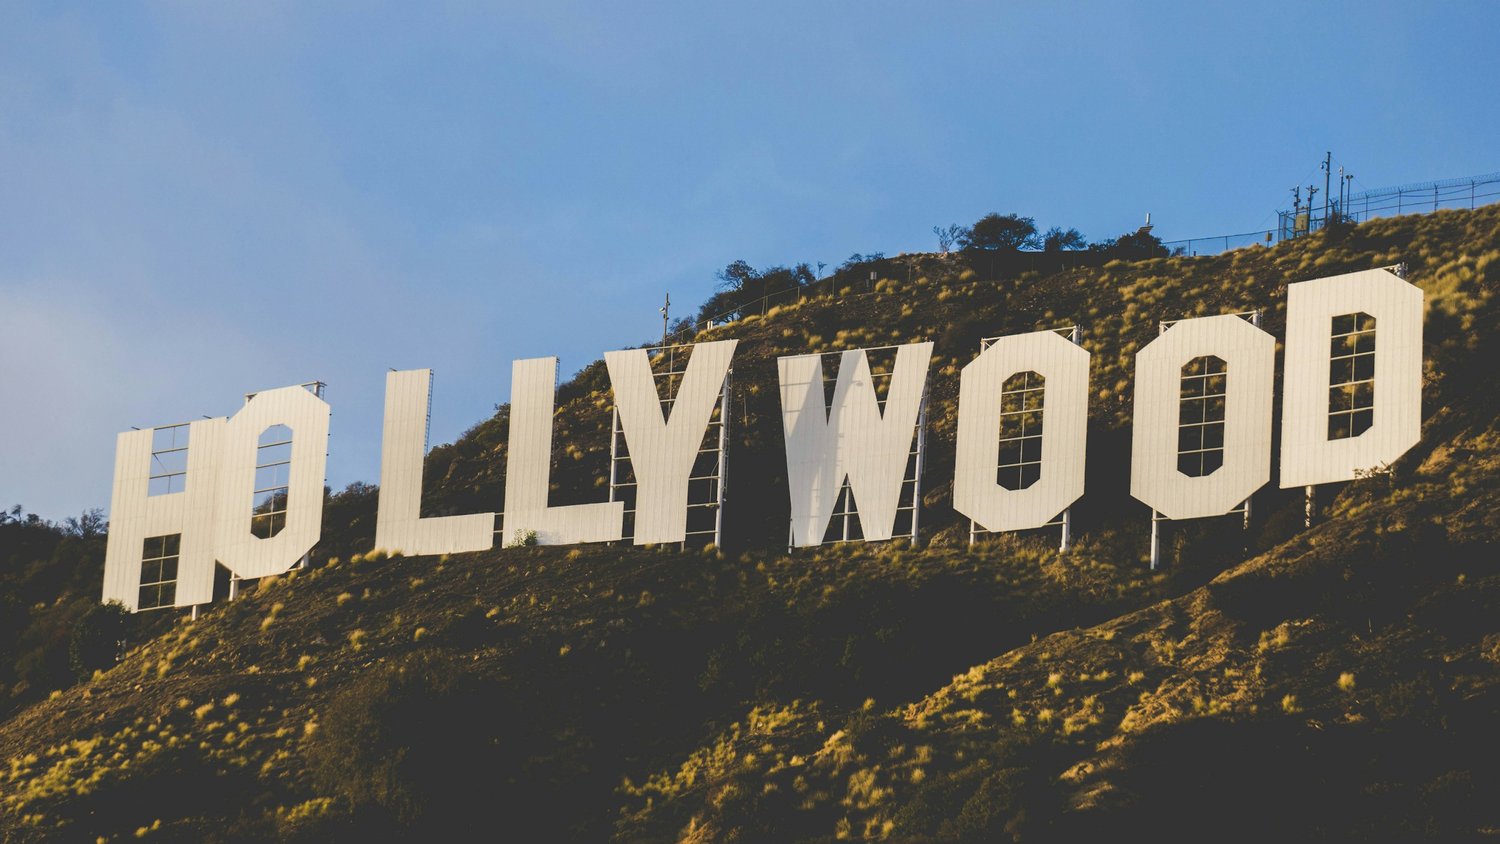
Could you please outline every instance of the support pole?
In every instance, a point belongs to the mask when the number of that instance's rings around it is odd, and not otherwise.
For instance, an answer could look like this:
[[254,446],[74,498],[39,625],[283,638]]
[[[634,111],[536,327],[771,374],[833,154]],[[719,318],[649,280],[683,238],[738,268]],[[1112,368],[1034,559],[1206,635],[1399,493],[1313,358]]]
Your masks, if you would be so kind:
[[1306,528],[1312,527],[1316,509],[1316,487],[1312,485],[1305,486],[1305,504],[1304,508],[1305,520],[1304,524]]
[[[1065,554],[1071,549],[1072,538],[1071,506],[1063,511],[1059,549],[1059,554]],[[1076,324],[1071,327],[1069,339],[1075,346],[1081,345],[1081,327]]]
[[1327,151],[1322,167],[1325,173],[1325,183],[1324,190],[1325,202],[1323,212],[1323,224],[1326,229],[1329,218],[1329,205],[1331,197],[1329,192],[1331,175],[1331,151]]
[[[1254,492],[1252,492],[1243,503],[1243,524],[1242,529],[1246,531],[1250,529],[1252,514],[1252,504]],[[1252,313],[1250,321],[1253,326],[1257,328],[1261,328],[1262,318],[1262,311],[1256,308]]]
[[850,521],[851,510],[852,488],[846,484],[844,488],[843,495],[842,524],[842,541],[848,542],[850,536]]
[[191,612],[190,619],[194,621],[198,620],[200,613],[200,605],[194,604],[191,608]]
[[613,503],[616,499],[617,470],[616,465],[618,453],[619,416],[617,407],[612,409],[610,456],[609,494],[608,501]]
[[1160,532],[1159,525],[1160,521],[1159,514],[1153,508],[1151,519],[1150,564],[1150,570],[1154,571],[1158,569],[1160,560]]
[[928,390],[925,384],[919,410],[917,434],[917,447],[913,495],[911,535],[911,546],[915,548],[919,545],[919,521],[922,497],[922,477],[925,459]]
[[230,580],[229,589],[229,600],[233,601],[238,599],[241,591],[241,578],[237,575],[232,575]]
[[722,547],[723,510],[727,488],[727,452],[729,417],[729,408],[733,370],[726,372],[720,400],[720,417],[718,451],[718,466],[717,499],[715,513],[714,543],[717,549]]
[[613,407],[612,412],[609,469],[609,490],[608,501],[613,502],[617,500],[616,495],[618,478],[617,474],[618,456],[619,420],[618,407]]
[[[1158,512],[1153,508],[1151,514],[1150,564],[1150,571],[1157,571],[1160,561],[1160,534],[1159,523],[1161,518]],[[1158,321],[1158,335],[1164,334],[1168,327],[1166,323]],[[1309,215],[1311,212],[1311,195],[1309,201]]]

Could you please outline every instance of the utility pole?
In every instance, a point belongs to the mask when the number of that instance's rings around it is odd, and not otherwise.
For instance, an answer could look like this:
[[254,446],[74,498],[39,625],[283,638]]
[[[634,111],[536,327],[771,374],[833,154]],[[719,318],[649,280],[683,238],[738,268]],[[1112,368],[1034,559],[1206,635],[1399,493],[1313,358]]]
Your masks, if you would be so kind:
[[1329,189],[1331,177],[1331,151],[1327,151],[1325,156],[1325,160],[1322,164],[1322,168],[1325,173],[1325,180],[1324,193],[1325,197],[1324,212],[1324,224],[1326,228],[1328,220],[1329,202],[1330,196]]
[[1294,196],[1294,215],[1301,212],[1301,186],[1294,186],[1291,190]]
[[1340,165],[1340,197],[1338,205],[1338,210],[1342,218],[1346,207],[1345,188],[1345,179],[1344,166]]
[[670,295],[668,291],[666,296],[664,305],[660,310],[663,320],[663,325],[662,346],[665,347],[668,342],[669,311],[670,305]]
[[[1342,175],[1346,185],[1346,194],[1345,203],[1352,203],[1352,180],[1354,177],[1351,173]],[[1345,209],[1345,216],[1349,217],[1349,211],[1347,207]]]
[[1314,198],[1318,190],[1313,184],[1309,184],[1308,189],[1308,198],[1307,205],[1309,218],[1308,233],[1310,234],[1313,228],[1312,224],[1311,215],[1314,208]]

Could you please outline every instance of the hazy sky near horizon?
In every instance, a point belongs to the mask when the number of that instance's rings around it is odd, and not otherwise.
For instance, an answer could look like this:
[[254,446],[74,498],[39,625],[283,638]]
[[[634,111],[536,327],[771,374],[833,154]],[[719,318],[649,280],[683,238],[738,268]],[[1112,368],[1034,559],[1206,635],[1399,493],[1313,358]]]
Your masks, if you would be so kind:
[[671,291],[675,317],[697,309],[727,262],[837,264],[854,252],[934,251],[933,226],[1013,211],[1099,239],[1135,229],[1148,211],[1164,240],[1271,228],[1291,185],[1316,180],[1325,149],[1369,187],[1497,171],[1500,3],[1303,3],[818,3],[270,3],[0,4],[0,507],[18,503],[53,519],[109,504],[116,432],[235,412],[247,391],[323,379],[333,408],[329,484],[378,480],[384,375],[389,368],[434,368],[432,443],[450,441],[507,399],[511,359],[557,354],[564,377],[602,354],[659,336],[661,295]]

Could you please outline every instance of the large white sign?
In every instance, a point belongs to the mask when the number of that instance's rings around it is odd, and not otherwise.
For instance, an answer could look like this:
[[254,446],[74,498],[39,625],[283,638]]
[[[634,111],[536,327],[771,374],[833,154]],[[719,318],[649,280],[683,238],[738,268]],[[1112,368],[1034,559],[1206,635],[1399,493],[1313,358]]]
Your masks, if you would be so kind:
[[[211,602],[216,561],[237,577],[256,578],[286,571],[311,550],[320,535],[329,407],[302,386],[255,394],[232,419],[212,419],[119,435],[103,595],[136,610]],[[1283,488],[1349,480],[1401,457],[1420,437],[1422,292],[1387,270],[1373,270],[1290,285],[1288,300],[1280,476]],[[1239,317],[1226,315],[1179,321],[1137,354],[1131,492],[1166,519],[1218,516],[1233,509],[1270,480],[1275,339]],[[826,400],[822,354],[777,359],[793,546],[821,544],[844,489],[864,540],[891,539],[910,483],[913,533],[920,504],[921,426],[932,343],[897,346],[883,402],[865,350],[842,351],[830,401]],[[1011,531],[1045,526],[1083,494],[1087,430],[1089,354],[1051,331],[1001,337],[965,367],[961,375],[953,507],[988,531]],[[685,540],[692,472],[725,387],[737,341],[696,344],[674,394],[661,396],[647,350],[610,351],[604,358],[636,487],[633,540],[637,545]],[[543,358],[513,362],[503,536],[545,544],[614,541],[624,537],[625,503],[614,500],[564,506],[548,504],[557,359]],[[376,546],[417,555],[490,549],[495,544],[497,513],[421,518],[420,509],[432,372],[415,369],[388,373]]]
[[1376,269],[1294,284],[1289,287],[1284,373],[1280,474],[1283,488],[1343,481],[1396,460],[1420,440],[1423,318],[1423,292],[1386,269]]
[[846,478],[857,505],[860,527],[866,540],[890,540],[924,391],[933,343],[927,342],[899,346],[883,410],[878,402],[865,350],[846,350],[841,357],[831,405],[825,405],[824,376],[821,355],[804,355],[778,358],[778,365],[791,511],[792,545],[804,547],[821,543]]
[[255,394],[233,418],[206,419],[181,426],[125,432],[118,436],[110,528],[107,543],[103,596],[133,609],[204,604],[212,600],[216,561],[240,578],[258,578],[287,571],[312,549],[321,533],[330,405],[302,387],[287,387]]
[[1268,481],[1270,474],[1275,338],[1236,316],[1224,315],[1179,321],[1137,353],[1130,494],[1172,520],[1227,514]]
[[642,349],[606,353],[605,359],[637,484],[633,542],[637,545],[683,541],[686,536],[689,498],[689,479],[730,367],[737,340],[695,344],[692,349],[686,373],[671,400],[665,418],[647,352]]
[[548,504],[557,364],[557,357],[513,361],[512,370],[510,419],[503,523],[506,534],[516,540],[534,534],[537,544],[549,545],[618,540],[623,534],[623,503],[603,502],[553,507]]
[[[607,353],[606,362],[638,485],[633,542],[640,544],[683,541],[686,533],[689,477],[730,365],[737,340],[695,345],[684,377],[664,412],[646,349]],[[616,501],[560,506],[548,505],[557,358],[540,358],[513,362],[503,527],[506,538],[548,545],[619,540],[623,535],[624,503]],[[420,518],[421,482],[431,395],[430,369],[388,373],[381,483],[376,546],[411,554],[460,553],[493,547],[496,513]]]
[[[1052,331],[1042,331],[997,339],[961,372],[953,497],[953,508],[989,531],[1012,531],[1045,526],[1084,493],[1088,394],[1089,352]],[[997,468],[1002,462],[1002,415],[1025,415],[1042,424],[1036,481],[1028,484],[1002,484],[997,477]],[[1006,405],[1006,380],[1028,373],[1041,381],[1042,389],[1034,402],[1024,393],[1011,408]],[[1024,463],[1033,455],[1021,451],[1032,448],[1032,438],[1009,438],[1005,448],[1016,450],[1015,458]]]
[[412,554],[461,553],[489,549],[494,541],[495,519],[492,513],[438,517],[420,518],[423,466],[428,444],[428,428],[431,398],[431,370],[389,371],[386,380],[385,409],[379,501],[375,541],[378,548],[395,549]]

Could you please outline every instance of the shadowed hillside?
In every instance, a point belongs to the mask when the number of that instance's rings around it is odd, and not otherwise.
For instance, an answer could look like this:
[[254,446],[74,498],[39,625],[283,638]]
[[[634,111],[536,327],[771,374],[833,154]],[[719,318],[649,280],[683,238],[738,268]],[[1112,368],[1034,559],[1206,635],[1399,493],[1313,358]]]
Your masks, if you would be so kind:
[[[1141,828],[1166,839],[1469,840],[1500,832],[1500,758],[1489,745],[1500,651],[1498,400],[1485,379],[1499,337],[1493,295],[1500,282],[1500,207],[1374,221],[1266,249],[1010,274],[939,255],[882,264],[889,278],[712,329],[698,339],[738,338],[726,549],[509,548],[439,559],[372,554],[374,490],[355,487],[332,499],[314,568],[263,582],[252,594],[134,644],[121,663],[0,721],[0,830],[9,838],[218,840],[479,837],[516,840],[725,841],[1049,841]],[[1389,473],[1325,491],[1318,525],[1301,529],[1301,495],[1263,490],[1249,532],[1232,517],[1169,526],[1165,571],[1145,570],[1149,511],[1126,493],[1132,360],[1164,319],[1264,308],[1266,330],[1281,337],[1287,283],[1400,262],[1428,297],[1423,441]],[[785,555],[787,506],[775,377],[776,355],[935,340],[922,547],[852,544]],[[949,500],[959,370],[986,337],[1077,323],[1093,356],[1088,494],[1075,510],[1078,546],[1059,557],[1051,531],[997,538],[972,548]],[[602,365],[590,366],[559,391],[554,503],[604,499],[610,399]],[[428,458],[426,514],[493,511],[503,498],[505,408]]]

